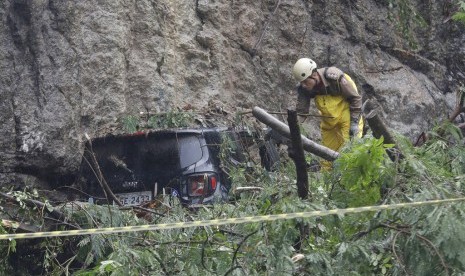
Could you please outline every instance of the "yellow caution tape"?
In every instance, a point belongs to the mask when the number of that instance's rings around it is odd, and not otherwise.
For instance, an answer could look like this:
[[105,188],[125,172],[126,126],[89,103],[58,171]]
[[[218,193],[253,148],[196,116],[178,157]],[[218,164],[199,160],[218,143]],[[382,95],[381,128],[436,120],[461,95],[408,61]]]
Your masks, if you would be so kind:
[[264,222],[288,219],[301,218],[320,217],[332,215],[341,215],[373,211],[390,210],[394,209],[451,203],[465,201],[465,198],[460,198],[440,200],[436,200],[408,203],[403,203],[387,205],[383,205],[360,207],[355,208],[337,209],[318,211],[300,212],[292,213],[245,217],[194,221],[167,223],[152,225],[142,225],[119,227],[115,227],[73,230],[28,233],[6,234],[0,235],[0,240],[13,239],[27,239],[34,238],[55,237],[72,236],[96,234],[110,234],[126,232],[165,230],[173,229],[197,227],[216,226],[230,224],[239,224],[255,222]]

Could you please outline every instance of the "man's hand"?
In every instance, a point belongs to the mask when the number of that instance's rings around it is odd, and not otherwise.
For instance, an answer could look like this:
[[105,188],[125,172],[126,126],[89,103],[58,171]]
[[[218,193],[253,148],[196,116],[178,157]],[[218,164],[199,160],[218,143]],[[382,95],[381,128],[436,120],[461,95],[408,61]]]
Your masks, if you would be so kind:
[[355,120],[351,120],[349,133],[350,137],[352,137],[356,136],[359,132],[360,131],[359,129],[359,125],[357,121]]
[[351,111],[350,116],[350,126],[349,135],[351,138],[357,136],[360,131],[362,131],[360,128],[361,113],[356,111]]

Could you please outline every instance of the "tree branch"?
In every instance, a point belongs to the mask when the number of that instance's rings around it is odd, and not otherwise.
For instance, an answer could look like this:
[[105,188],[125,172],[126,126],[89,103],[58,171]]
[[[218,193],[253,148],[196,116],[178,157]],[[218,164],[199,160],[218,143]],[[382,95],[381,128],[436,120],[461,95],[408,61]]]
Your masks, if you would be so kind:
[[[22,200],[27,206],[32,207],[38,207],[43,210],[44,210],[54,218],[60,221],[64,221],[65,217],[66,218],[65,214],[59,211],[54,208],[50,211],[45,204],[39,201],[31,199],[22,199]],[[10,200],[16,203],[18,203],[15,196],[0,192],[0,196],[1,196]]]
[[396,227],[385,223],[381,223],[382,226],[399,232],[407,235],[411,235],[413,234],[417,237],[419,238],[431,247],[439,258],[442,266],[445,269],[446,275],[449,275],[449,271],[446,263],[443,256],[440,253],[432,241],[431,241],[425,237],[417,233]]
[[211,273],[215,272],[210,270],[206,267],[205,260],[205,249],[206,245],[209,241],[208,233],[206,237],[206,238],[202,245],[201,256],[201,263],[203,268],[207,271]]
[[397,254],[395,247],[396,242],[398,235],[402,232],[396,232],[395,236],[394,237],[391,245],[392,251],[394,256],[397,260],[405,273],[405,275],[410,275],[407,270],[405,266],[400,258]]
[[234,253],[233,258],[231,264],[231,265],[235,265],[234,264],[236,261],[237,254],[240,248],[245,241],[250,237],[258,232],[258,230],[256,230],[244,237],[238,245]]

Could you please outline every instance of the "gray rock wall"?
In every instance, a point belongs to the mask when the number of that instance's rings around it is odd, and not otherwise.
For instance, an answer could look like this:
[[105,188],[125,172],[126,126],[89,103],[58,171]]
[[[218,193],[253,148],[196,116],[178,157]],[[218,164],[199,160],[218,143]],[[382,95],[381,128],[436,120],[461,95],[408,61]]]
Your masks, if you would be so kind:
[[[312,57],[322,66],[335,65],[352,75],[364,97],[376,99],[383,108],[389,127],[413,139],[449,114],[454,104],[454,95],[458,81],[463,81],[465,68],[464,27],[447,20],[448,12],[441,1],[410,1],[416,4],[415,11],[427,21],[423,28],[411,22],[414,33],[407,41],[396,27],[396,19],[390,20],[386,1],[366,0],[301,1],[163,0],[5,0],[0,3],[0,92],[0,180],[2,185],[47,182],[50,176],[65,176],[74,173],[81,161],[83,134],[97,135],[113,128],[123,116],[143,111],[162,112],[189,104],[199,110],[211,101],[219,102],[229,110],[248,109],[256,105],[269,110],[283,110],[294,105],[295,93],[290,71],[293,64],[300,57]],[[318,139],[317,121],[313,118],[307,126],[311,135]],[[409,41],[419,45],[414,52],[409,46]]]

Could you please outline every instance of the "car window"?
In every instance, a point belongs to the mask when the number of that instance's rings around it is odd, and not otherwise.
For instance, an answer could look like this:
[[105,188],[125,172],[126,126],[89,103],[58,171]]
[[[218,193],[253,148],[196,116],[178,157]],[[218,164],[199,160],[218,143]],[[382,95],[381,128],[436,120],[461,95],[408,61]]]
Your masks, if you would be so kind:
[[235,161],[239,162],[243,160],[243,150],[244,150],[241,146],[241,141],[240,141],[238,136],[233,132],[224,132],[226,133],[222,133],[222,139],[223,143],[227,143],[227,147],[229,151],[229,157],[233,159]]
[[199,161],[202,157],[202,150],[199,138],[195,136],[188,136],[186,137],[182,137],[178,138],[179,154],[180,160],[180,164],[181,168],[185,168]]
[[148,137],[144,136],[131,137],[117,137],[97,140],[92,146],[101,169],[107,177],[114,178],[114,181],[119,182],[124,178],[163,178],[170,179],[174,177],[183,169],[199,161],[202,157],[202,150],[199,138],[195,135],[179,135],[171,133],[167,134],[162,134],[152,135]]

